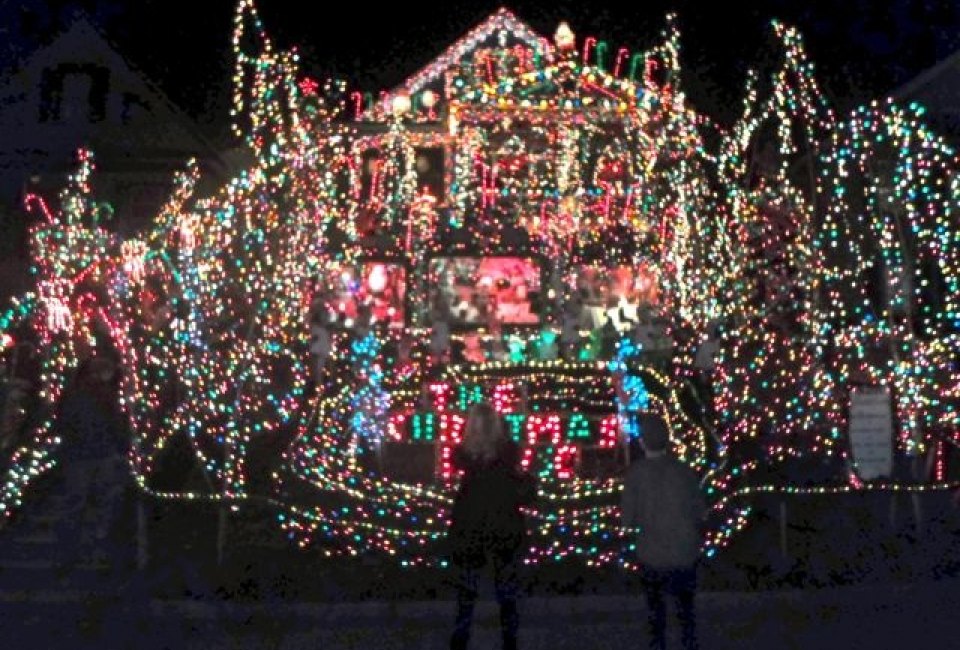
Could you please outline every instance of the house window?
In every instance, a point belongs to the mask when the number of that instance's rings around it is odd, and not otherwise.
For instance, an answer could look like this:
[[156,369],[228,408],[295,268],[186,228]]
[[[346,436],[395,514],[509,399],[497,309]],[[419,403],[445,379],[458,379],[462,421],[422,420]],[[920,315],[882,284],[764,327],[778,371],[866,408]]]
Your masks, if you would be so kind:
[[109,86],[109,69],[93,64],[64,63],[44,70],[40,86],[40,95],[39,118],[41,122],[71,122],[78,121],[97,122],[105,119]]
[[444,196],[444,153],[442,148],[416,148],[416,168],[419,188],[426,187],[435,198],[442,200]]

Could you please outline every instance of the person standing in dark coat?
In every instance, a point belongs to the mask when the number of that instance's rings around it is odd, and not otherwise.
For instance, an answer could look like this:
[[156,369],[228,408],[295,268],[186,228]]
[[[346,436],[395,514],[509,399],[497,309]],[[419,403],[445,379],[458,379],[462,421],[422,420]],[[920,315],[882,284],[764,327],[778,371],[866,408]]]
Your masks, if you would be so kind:
[[526,527],[521,508],[533,501],[535,490],[533,478],[519,471],[519,448],[508,436],[500,416],[489,404],[479,403],[472,406],[468,415],[463,442],[454,453],[454,466],[464,472],[452,509],[449,533],[453,562],[460,570],[456,623],[450,645],[452,650],[467,649],[481,570],[488,566],[492,567],[496,597],[499,604],[503,645],[504,650],[516,650],[519,621],[517,608],[518,574],[521,550],[526,536]]
[[696,570],[702,539],[702,521],[707,511],[697,476],[693,469],[669,455],[669,427],[662,417],[646,415],[639,418],[640,439],[646,455],[631,466],[626,476],[622,498],[622,524],[637,540],[637,558],[641,566],[641,582],[647,599],[651,640],[650,647],[660,650],[666,648],[666,596],[674,600],[681,626],[683,647],[689,650],[697,647],[694,603],[696,584]]
[[73,558],[68,565],[89,560],[91,555],[106,555],[105,542],[111,527],[115,524],[123,493],[129,481],[126,457],[129,445],[116,402],[116,368],[110,359],[101,356],[91,358],[79,369],[74,383],[64,393],[59,410],[57,426],[62,442],[59,453],[72,512],[65,522],[67,536],[72,540]]

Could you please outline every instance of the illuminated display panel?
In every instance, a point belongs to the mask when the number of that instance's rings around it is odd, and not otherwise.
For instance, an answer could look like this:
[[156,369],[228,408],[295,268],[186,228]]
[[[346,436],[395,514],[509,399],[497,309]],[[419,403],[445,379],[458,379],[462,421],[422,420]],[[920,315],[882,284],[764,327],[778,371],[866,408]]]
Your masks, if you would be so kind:
[[541,285],[541,270],[536,261],[528,258],[499,257],[453,257],[435,258],[430,261],[430,276],[432,284],[431,301],[436,317],[447,317],[454,325],[469,326],[494,324],[513,325],[531,325],[539,323],[540,319],[536,303],[539,297]]
[[635,323],[645,321],[660,304],[657,270],[651,263],[642,262],[636,266],[619,266],[611,268],[600,268],[589,266],[579,266],[576,275],[576,296],[578,303],[582,306],[581,325],[588,328],[598,328],[604,326],[609,319],[620,332],[632,327]]
[[355,325],[359,316],[367,309],[374,324],[386,324],[390,327],[401,328],[405,323],[406,285],[406,268],[401,264],[371,260],[350,264],[344,264],[333,270],[319,284],[318,290],[323,304],[328,323],[333,326],[350,327]]

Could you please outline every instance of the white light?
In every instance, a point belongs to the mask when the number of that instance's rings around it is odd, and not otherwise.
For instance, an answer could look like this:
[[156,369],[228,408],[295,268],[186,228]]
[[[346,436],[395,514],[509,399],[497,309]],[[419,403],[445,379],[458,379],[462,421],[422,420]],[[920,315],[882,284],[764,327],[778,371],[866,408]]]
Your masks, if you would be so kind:
[[408,94],[399,94],[394,96],[392,102],[392,110],[395,115],[400,116],[409,112],[411,108],[411,100]]
[[378,293],[382,291],[386,287],[387,281],[387,277],[383,265],[375,265],[372,270],[368,278],[368,285],[373,292]]
[[555,33],[554,38],[557,45],[560,49],[564,50],[573,48],[575,44],[575,36],[568,24],[565,21],[560,23]]

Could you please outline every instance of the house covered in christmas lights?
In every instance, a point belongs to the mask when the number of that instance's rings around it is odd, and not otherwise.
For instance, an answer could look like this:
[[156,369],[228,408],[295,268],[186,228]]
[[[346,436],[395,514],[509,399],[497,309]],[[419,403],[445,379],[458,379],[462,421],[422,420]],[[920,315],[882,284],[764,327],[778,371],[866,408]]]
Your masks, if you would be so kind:
[[[648,399],[645,383],[626,369],[652,371],[669,357],[672,341],[661,286],[675,270],[671,255],[684,233],[675,233],[670,176],[663,166],[681,166],[693,150],[695,117],[674,90],[670,71],[676,55],[667,45],[653,58],[611,51],[589,38],[582,56],[564,23],[551,40],[539,35],[502,8],[393,91],[376,96],[351,94],[348,119],[354,133],[338,170],[340,189],[349,206],[349,217],[329,239],[344,243],[343,265],[332,265],[318,281],[311,316],[316,339],[340,338],[342,350],[354,329],[371,324],[394,342],[401,369],[411,356],[423,360],[393,393],[388,429],[364,435],[385,443],[442,440],[453,444],[459,432],[446,430],[450,422],[460,422],[469,402],[484,395],[514,419],[517,438],[528,434],[532,443],[549,430],[573,461],[581,451],[575,443],[616,451],[627,439],[625,410],[635,410]],[[444,460],[450,449],[440,445],[438,471],[450,473]],[[330,344],[318,344],[321,378]],[[439,424],[441,412],[448,408],[460,414]]]
[[[451,321],[455,330],[477,329],[489,335],[497,326],[560,326],[568,311],[582,332],[598,330],[610,322],[618,333],[653,315],[659,302],[660,256],[664,233],[661,217],[650,203],[660,188],[638,184],[637,177],[665,154],[656,139],[664,101],[673,102],[667,80],[657,85],[655,69],[642,70],[622,49],[615,58],[601,48],[598,65],[581,71],[569,29],[562,25],[553,42],[538,35],[504,8],[473,30],[398,88],[377,97],[351,95],[357,137],[351,143],[344,185],[355,200],[347,233],[365,257],[395,258],[400,268],[368,265],[363,289],[375,320],[428,328],[438,317]],[[328,299],[329,319],[340,323],[356,320],[356,303]],[[484,355],[468,344],[468,358],[478,361],[495,357],[489,350]],[[410,313],[404,313],[406,295],[411,297]],[[643,72],[646,82],[634,81]],[[596,357],[588,350],[581,358]]]

